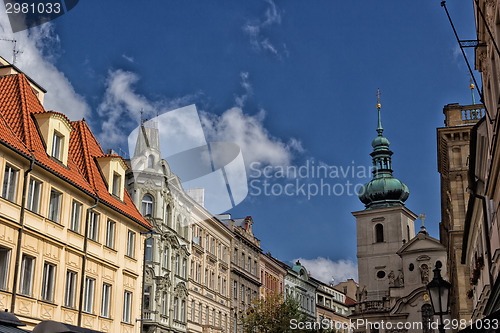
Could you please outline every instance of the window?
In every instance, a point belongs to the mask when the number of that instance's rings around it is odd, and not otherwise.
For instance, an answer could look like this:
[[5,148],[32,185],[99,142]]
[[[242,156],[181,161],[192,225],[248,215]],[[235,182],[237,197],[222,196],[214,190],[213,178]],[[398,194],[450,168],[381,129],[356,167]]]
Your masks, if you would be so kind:
[[128,230],[127,243],[127,250],[126,255],[131,258],[134,258],[135,246],[135,232]]
[[151,291],[152,287],[150,286],[146,286],[144,292],[144,309],[149,311],[151,308]]
[[241,265],[240,267],[244,268],[245,266],[245,255],[246,254],[242,253],[241,258]]
[[123,322],[126,323],[130,323],[131,321],[131,315],[132,293],[128,291],[125,291],[124,294],[123,314]]
[[212,326],[215,326],[215,309],[212,309]]
[[375,226],[376,240],[377,243],[382,242],[384,242],[384,236],[383,229],[383,225],[379,223]]
[[234,249],[234,256],[233,260],[235,264],[238,264],[238,249]]
[[210,279],[210,287],[213,291],[214,287],[214,272],[211,272]]
[[223,278],[222,287],[222,295],[225,296],[226,296],[226,280],[227,279]]
[[34,270],[34,266],[35,258],[27,255],[23,254],[21,266],[21,271],[20,288],[19,293],[25,295],[30,296],[32,289],[32,282]]
[[3,186],[2,197],[14,203],[15,199],[17,184],[17,180],[18,170],[7,164],[6,163],[5,170],[3,184]]
[[28,197],[27,204],[27,208],[31,211],[38,213],[39,211],[40,196],[42,183],[32,178],[30,178]]
[[191,318],[190,320],[194,322],[195,312],[195,302],[193,299],[191,302]]
[[201,264],[198,264],[197,267],[198,267],[197,270],[197,281],[200,282],[201,282]]
[[163,268],[167,269],[168,267],[168,263],[169,249],[166,245],[164,248],[163,257]]
[[154,157],[153,155],[149,155],[148,158],[148,168],[154,168]]
[[182,262],[182,277],[186,278],[186,272],[187,260],[184,258]]
[[221,244],[218,244],[217,252],[217,256],[220,260],[221,258]]
[[198,323],[201,324],[202,322],[202,305],[203,304],[199,303],[198,316]]
[[249,286],[247,289],[248,298],[247,296],[247,301],[250,305],[251,299],[251,290]]
[[218,276],[217,286],[217,290],[220,294],[221,290],[221,284],[220,281],[221,283],[221,278],[222,277]]
[[167,292],[163,292],[162,297],[162,314],[163,316],[167,316],[168,314],[168,296]]
[[52,146],[52,152],[51,156],[57,159],[58,160],[62,160],[62,152],[63,140],[63,136],[60,134],[54,131]]
[[101,311],[101,315],[102,317],[109,318],[109,314],[111,295],[111,285],[104,283],[103,285],[102,294]]
[[42,285],[41,298],[46,301],[53,301],[53,297],[55,278],[55,265],[46,262],[45,264],[44,262],[43,272]]
[[61,201],[62,195],[63,194],[53,189],[51,189],[50,195],[49,210],[48,219],[54,222],[59,223]]
[[146,261],[152,261],[153,252],[152,254],[153,248],[153,240],[152,238],[148,238],[147,240],[146,238],[146,246],[145,255]]
[[64,305],[67,307],[74,308],[75,306],[75,299],[76,283],[77,273],[68,270],[66,274],[66,287],[65,292]]
[[238,299],[238,294],[237,281],[233,281],[233,293],[234,299]]
[[87,313],[91,313],[93,312],[94,292],[95,280],[89,277],[86,277],[85,280],[84,301],[83,311]]
[[253,274],[256,275],[257,275],[257,261],[254,260],[253,270]]
[[88,238],[92,240],[97,242],[98,240],[98,236],[99,218],[99,214],[93,211],[90,212],[90,213],[88,229]]
[[81,218],[82,204],[76,201],[72,201],[72,210],[70,224],[70,230],[74,231],[75,232],[80,233],[80,224]]
[[116,224],[115,222],[109,219],[107,220],[106,231],[106,241],[105,245],[109,248],[113,249],[114,247],[114,241]]
[[180,256],[177,254],[175,258],[175,274],[178,275],[179,275],[179,264]]
[[248,256],[247,267],[247,269],[250,273],[251,269],[251,258],[252,257]]
[[178,320],[179,316],[178,318],[178,298],[176,297],[175,296],[173,305],[174,309],[173,308],[174,313],[173,314],[174,320]]
[[181,310],[180,316],[180,320],[183,322],[187,321],[186,320],[185,316],[186,310],[186,304],[185,300],[183,300],[181,301],[181,305],[180,312]]
[[143,196],[142,201],[142,213],[144,216],[151,215],[149,216],[153,215],[153,198],[151,195],[147,194]]
[[245,301],[245,286],[243,285],[241,285],[241,302],[244,303]]
[[193,279],[194,279],[194,262],[192,261],[190,265],[190,278]]
[[10,249],[2,247],[0,247],[0,289],[1,289],[5,290],[7,285],[8,272],[10,255]]
[[205,322],[207,326],[209,323],[209,308],[210,307],[206,306],[206,315],[205,320],[206,318]]
[[121,177],[117,172],[113,173],[113,179],[112,190],[112,194],[116,196],[116,197],[120,197],[121,191]]
[[208,286],[208,271],[209,270],[205,269],[205,286]]

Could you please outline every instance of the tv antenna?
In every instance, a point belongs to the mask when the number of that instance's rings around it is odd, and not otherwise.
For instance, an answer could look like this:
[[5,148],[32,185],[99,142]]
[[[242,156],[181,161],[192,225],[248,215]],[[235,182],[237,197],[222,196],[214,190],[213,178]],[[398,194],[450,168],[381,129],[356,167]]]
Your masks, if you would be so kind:
[[15,65],[17,56],[18,54],[22,53],[17,47],[17,40],[11,39],[0,38],[0,40],[5,41],[7,41],[13,43],[13,55],[12,64]]

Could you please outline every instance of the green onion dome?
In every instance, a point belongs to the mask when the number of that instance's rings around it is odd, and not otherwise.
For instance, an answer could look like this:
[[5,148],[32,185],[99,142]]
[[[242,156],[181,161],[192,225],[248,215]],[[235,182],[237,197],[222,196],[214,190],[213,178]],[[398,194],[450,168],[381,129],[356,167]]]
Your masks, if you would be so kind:
[[392,164],[391,157],[393,153],[389,148],[390,141],[382,135],[383,131],[380,115],[380,104],[377,105],[378,113],[378,125],[377,129],[378,135],[372,142],[373,151],[371,154],[373,161],[373,179],[362,187],[358,194],[360,201],[365,204],[366,209],[380,208],[398,206],[403,206],[409,195],[409,189],[404,183],[392,176]]

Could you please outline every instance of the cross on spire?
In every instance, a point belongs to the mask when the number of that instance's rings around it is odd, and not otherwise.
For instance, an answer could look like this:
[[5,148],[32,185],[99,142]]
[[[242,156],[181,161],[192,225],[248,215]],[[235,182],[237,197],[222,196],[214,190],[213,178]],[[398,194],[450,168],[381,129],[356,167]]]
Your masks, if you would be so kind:
[[426,215],[422,213],[418,216],[421,220],[422,224],[422,228],[424,228],[424,223],[426,216]]

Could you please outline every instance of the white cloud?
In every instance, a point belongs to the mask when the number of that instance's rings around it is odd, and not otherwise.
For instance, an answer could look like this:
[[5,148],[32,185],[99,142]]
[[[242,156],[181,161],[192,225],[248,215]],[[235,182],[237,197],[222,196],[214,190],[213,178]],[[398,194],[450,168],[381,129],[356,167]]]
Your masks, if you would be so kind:
[[[303,151],[300,141],[294,138],[286,143],[270,134],[264,125],[265,112],[262,110],[255,115],[249,115],[243,112],[241,107],[236,106],[218,115],[202,111],[198,112],[208,141],[219,141],[236,143],[240,147],[247,166],[254,161],[264,164],[281,165],[289,165],[293,159],[294,153]],[[175,99],[168,99],[153,101],[138,93],[134,86],[140,78],[134,73],[121,70],[109,71],[106,83],[106,89],[103,100],[99,106],[98,111],[102,119],[102,128],[99,139],[103,147],[111,146],[126,142],[126,138],[131,130],[139,123],[141,108],[145,115],[155,116],[157,111],[160,114],[192,103],[199,94],[190,95]],[[252,89],[248,81],[248,73],[241,73],[241,84],[245,91],[244,95],[238,97],[234,102],[238,105],[243,105],[251,93]],[[198,130],[185,124],[181,127],[172,130],[180,130],[184,133],[194,133]]]
[[134,63],[135,60],[134,59],[132,56],[129,56],[125,54],[122,54],[122,57],[126,60],[131,63]]
[[240,75],[241,80],[240,84],[244,90],[244,91],[243,95],[235,96],[235,103],[237,107],[242,108],[247,100],[253,93],[253,89],[249,81],[249,73],[247,72],[241,72]]
[[293,153],[301,146],[298,140],[292,139],[291,143],[287,144],[277,138],[272,136],[264,126],[263,121],[265,117],[265,111],[261,110],[258,114],[252,116],[244,113],[242,109],[238,107],[233,107],[219,116],[214,114],[202,113],[201,118],[208,141],[225,141],[234,142],[241,148],[245,162],[247,166],[254,162],[259,162],[263,164],[280,165],[287,165],[291,164],[293,157]]
[[313,277],[325,283],[330,283],[334,278],[334,283],[336,284],[351,278],[358,282],[358,272],[356,263],[347,259],[340,259],[336,261],[323,257],[319,257],[315,259],[305,259],[301,258],[293,260],[293,262],[299,261]]
[[275,3],[271,0],[264,0],[269,4],[264,14],[264,18],[247,22],[243,27],[243,31],[249,36],[251,45],[255,50],[260,51],[268,52],[280,58],[282,54],[288,57],[288,51],[285,44],[283,44],[283,50],[279,49],[265,36],[265,31],[269,26],[281,24],[281,15]]
[[[13,34],[7,15],[4,11],[0,11],[0,39],[8,39],[17,41],[17,48],[20,52],[18,53],[15,65],[39,84],[47,90],[44,101],[44,107],[48,110],[53,110],[64,113],[71,119],[80,119],[90,114],[90,107],[82,96],[76,93],[73,87],[65,75],[56,68],[55,63],[58,57],[59,45],[59,37],[54,31],[54,27],[52,23],[46,23],[38,27],[18,32]],[[13,43],[6,41],[0,41],[0,46],[2,50],[0,55],[9,61],[12,61],[12,51]]]

